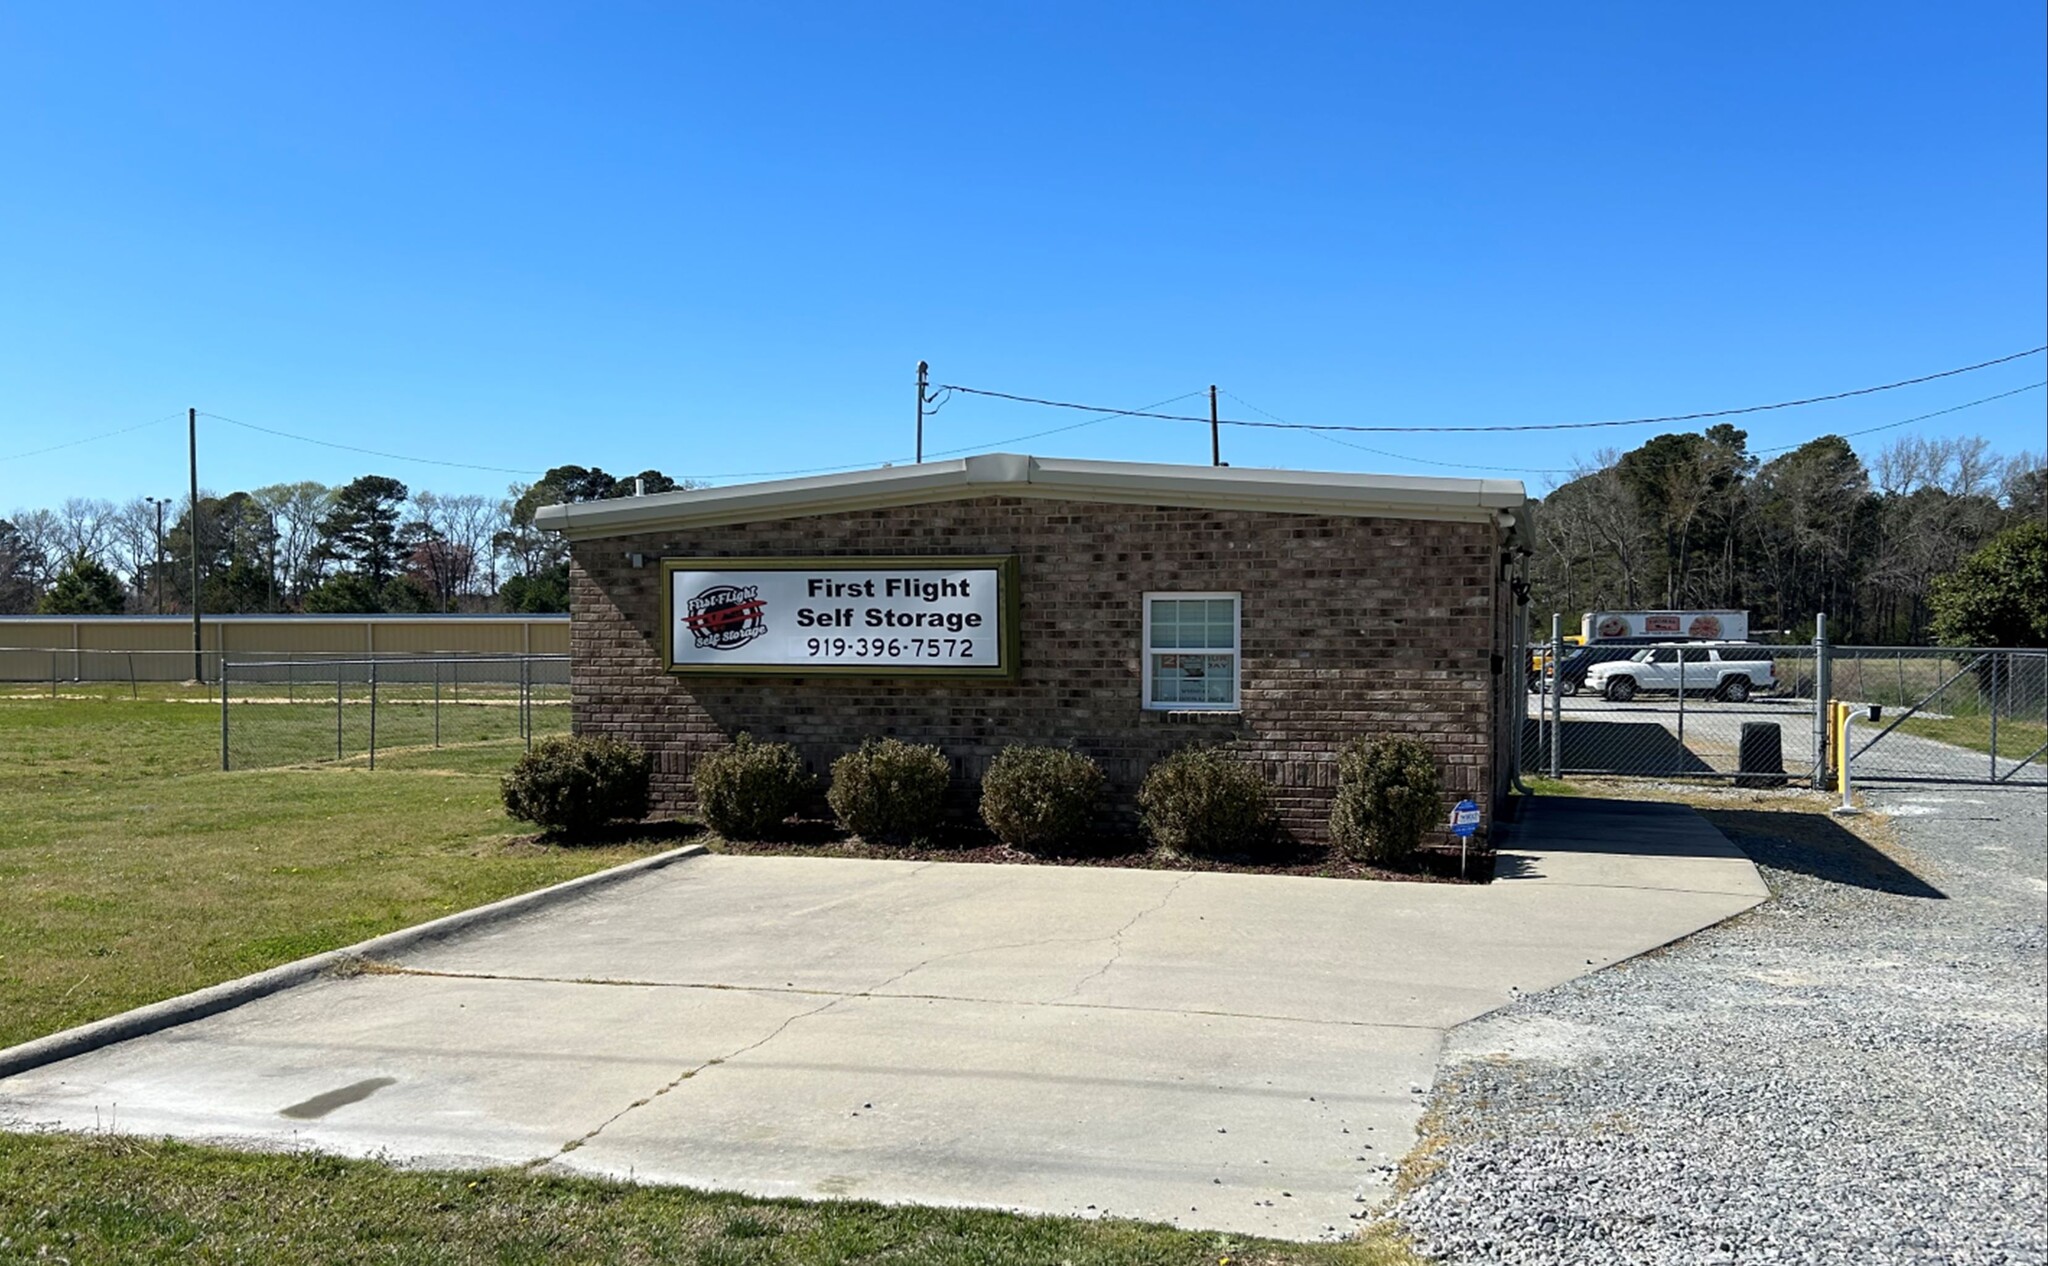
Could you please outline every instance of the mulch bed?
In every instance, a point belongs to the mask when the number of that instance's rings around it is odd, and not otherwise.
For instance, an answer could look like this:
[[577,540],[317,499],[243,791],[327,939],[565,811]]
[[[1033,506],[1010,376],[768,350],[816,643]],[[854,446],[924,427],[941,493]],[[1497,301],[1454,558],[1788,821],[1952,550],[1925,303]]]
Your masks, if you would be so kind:
[[1189,858],[1165,853],[1136,840],[1116,838],[1097,840],[1058,855],[1042,856],[1015,850],[992,839],[986,832],[963,827],[947,828],[936,840],[914,846],[875,845],[847,834],[830,821],[805,820],[789,823],[783,838],[761,841],[734,841],[706,832],[701,839],[711,850],[724,854],[835,857],[923,861],[1144,869],[1422,882],[1488,882],[1493,874],[1493,852],[1474,847],[1469,856],[1467,880],[1459,877],[1459,852],[1456,845],[1425,845],[1411,869],[1389,870],[1331,856],[1324,846],[1286,844],[1281,852],[1265,860]]

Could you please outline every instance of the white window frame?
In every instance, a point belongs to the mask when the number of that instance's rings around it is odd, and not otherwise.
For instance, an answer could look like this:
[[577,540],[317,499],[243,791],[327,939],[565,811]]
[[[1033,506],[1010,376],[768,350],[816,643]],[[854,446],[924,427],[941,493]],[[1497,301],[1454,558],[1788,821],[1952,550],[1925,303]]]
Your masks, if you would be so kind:
[[[1242,593],[1237,591],[1147,591],[1142,595],[1141,668],[1142,708],[1148,711],[1201,711],[1240,712],[1243,681],[1242,633],[1243,605]],[[1154,600],[1210,601],[1227,599],[1233,603],[1232,646],[1194,649],[1155,650],[1151,645]],[[1153,696],[1154,675],[1151,661],[1154,654],[1184,653],[1214,655],[1229,654],[1232,659],[1232,687],[1228,702],[1194,702],[1156,701]]]

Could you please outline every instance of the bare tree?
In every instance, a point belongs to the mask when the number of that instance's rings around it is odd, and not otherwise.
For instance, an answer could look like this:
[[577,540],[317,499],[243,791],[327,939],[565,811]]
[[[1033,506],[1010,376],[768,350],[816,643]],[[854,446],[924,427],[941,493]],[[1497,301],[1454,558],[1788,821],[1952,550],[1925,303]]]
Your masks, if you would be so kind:
[[1955,438],[1947,442],[1941,487],[1953,497],[1980,497],[1994,494],[1998,484],[2000,462],[1990,449],[1989,443],[1981,436]]
[[478,545],[469,537],[482,519],[471,502],[482,502],[483,498],[445,497],[423,490],[412,498],[413,517],[401,527],[401,539],[407,550],[406,567],[433,597],[439,610],[455,610],[461,597],[471,590],[479,565]]
[[105,565],[109,562],[117,532],[116,509],[109,500],[73,497],[65,500],[56,516],[56,544],[67,566],[72,559],[83,558]]
[[10,517],[18,540],[23,575],[35,593],[39,596],[67,562],[62,550],[62,530],[58,516],[47,509],[37,508],[18,510]]
[[279,574],[279,588],[293,601],[299,600],[314,582],[313,552],[319,541],[319,524],[332,507],[333,489],[312,480],[259,487],[251,496],[269,513],[276,528],[276,568]]
[[126,579],[135,603],[146,609],[153,607],[153,573],[157,558],[157,509],[148,499],[138,497],[118,507],[112,515],[112,538],[110,566]]
[[2024,451],[2006,460],[2001,472],[1999,499],[2010,512],[2028,518],[2040,519],[2048,516],[2048,455]]
[[440,529],[447,539],[472,562],[468,583],[459,595],[496,592],[499,568],[493,540],[506,525],[505,513],[500,503],[476,493],[437,497]]
[[1906,436],[1897,439],[1885,446],[1877,456],[1871,470],[1874,485],[1880,494],[1889,497],[1907,495],[1930,483],[1930,443],[1918,437]]

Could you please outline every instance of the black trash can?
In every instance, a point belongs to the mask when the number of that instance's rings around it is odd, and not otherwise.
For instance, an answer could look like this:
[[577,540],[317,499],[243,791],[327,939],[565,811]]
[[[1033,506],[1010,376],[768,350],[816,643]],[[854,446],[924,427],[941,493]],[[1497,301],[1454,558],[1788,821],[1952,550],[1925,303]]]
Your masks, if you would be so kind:
[[1785,786],[1787,782],[1782,755],[1782,730],[1776,722],[1744,722],[1740,732],[1737,786],[1748,788],[1771,788]]

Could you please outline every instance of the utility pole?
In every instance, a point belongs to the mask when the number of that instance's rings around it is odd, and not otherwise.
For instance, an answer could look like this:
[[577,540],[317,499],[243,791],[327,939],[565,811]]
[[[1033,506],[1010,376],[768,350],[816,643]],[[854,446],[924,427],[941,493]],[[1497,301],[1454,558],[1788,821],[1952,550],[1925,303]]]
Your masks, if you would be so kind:
[[200,533],[200,513],[196,458],[196,408],[188,408],[188,438],[190,503],[188,525],[191,548],[191,588],[193,630],[194,680],[203,682],[203,656],[201,583],[199,537]]
[[146,497],[145,501],[153,505],[155,512],[155,537],[156,549],[153,579],[155,614],[163,615],[163,577],[164,559],[163,536],[163,512],[170,499],[164,498]]
[[1209,402],[1211,418],[1212,448],[1212,466],[1223,466],[1220,457],[1220,426],[1218,418],[1218,388],[1212,384],[1209,388]]
[[916,427],[915,459],[918,464],[922,464],[923,444],[923,429],[927,399],[928,363],[920,359],[917,366],[916,401],[917,414]]

